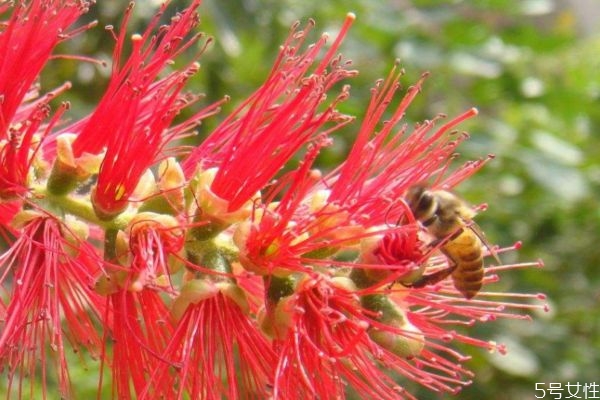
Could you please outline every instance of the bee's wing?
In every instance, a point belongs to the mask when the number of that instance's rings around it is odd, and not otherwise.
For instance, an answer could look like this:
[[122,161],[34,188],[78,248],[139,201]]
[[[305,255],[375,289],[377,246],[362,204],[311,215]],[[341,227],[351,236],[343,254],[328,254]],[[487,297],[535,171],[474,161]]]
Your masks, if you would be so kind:
[[479,226],[474,221],[469,219],[463,221],[466,226],[479,238],[482,243],[489,251],[489,252],[500,265],[501,263],[498,254],[492,245],[488,241],[485,234]]

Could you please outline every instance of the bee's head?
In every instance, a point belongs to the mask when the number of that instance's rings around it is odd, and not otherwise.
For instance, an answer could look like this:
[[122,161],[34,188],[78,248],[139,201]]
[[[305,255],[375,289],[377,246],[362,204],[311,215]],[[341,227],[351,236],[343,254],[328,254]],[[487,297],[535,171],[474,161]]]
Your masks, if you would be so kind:
[[409,188],[405,195],[405,199],[411,210],[415,218],[420,221],[425,221],[434,216],[437,208],[436,200],[431,191],[429,191],[427,187],[423,185],[416,185]]

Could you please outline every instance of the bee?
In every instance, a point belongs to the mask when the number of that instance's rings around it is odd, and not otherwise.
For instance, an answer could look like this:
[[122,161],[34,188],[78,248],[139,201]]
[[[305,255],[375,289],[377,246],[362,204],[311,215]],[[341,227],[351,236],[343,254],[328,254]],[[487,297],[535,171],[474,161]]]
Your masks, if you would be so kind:
[[415,185],[408,190],[405,199],[415,217],[427,230],[430,235],[435,239],[430,245],[434,246],[440,243],[440,250],[448,258],[449,266],[439,271],[421,277],[407,286],[419,288],[427,285],[434,284],[450,276],[456,289],[467,299],[473,298],[481,289],[484,275],[483,246],[487,247],[492,255],[498,260],[497,256],[485,239],[483,233],[472,219],[476,213],[470,206],[456,195],[446,190],[432,190],[423,185]]

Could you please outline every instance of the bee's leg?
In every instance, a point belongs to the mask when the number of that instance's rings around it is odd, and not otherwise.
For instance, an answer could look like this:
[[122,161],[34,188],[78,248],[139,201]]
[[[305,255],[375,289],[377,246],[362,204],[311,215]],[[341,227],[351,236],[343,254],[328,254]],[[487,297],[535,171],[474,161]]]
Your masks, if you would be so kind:
[[444,252],[443,244],[451,240],[455,239],[462,234],[463,230],[461,227],[448,236],[440,239],[436,239],[429,243],[428,246],[433,249],[439,247],[442,252],[447,258],[449,264],[447,268],[437,271],[431,274],[422,276],[414,282],[407,284],[403,284],[404,286],[414,288],[422,288],[428,285],[436,284],[449,276],[456,269],[458,264],[451,254],[445,251]]
[[428,285],[436,284],[441,281],[447,277],[455,270],[457,264],[453,264],[453,265],[428,275],[425,275],[421,277],[414,282],[408,284],[404,284],[404,286],[412,288],[422,288]]
[[446,278],[454,272],[458,265],[457,261],[453,257],[452,255],[447,252],[442,248],[441,250],[446,256],[449,265],[445,268],[428,275],[424,275],[418,279],[414,282],[406,285],[407,287],[420,288],[430,285],[435,284],[441,281]]

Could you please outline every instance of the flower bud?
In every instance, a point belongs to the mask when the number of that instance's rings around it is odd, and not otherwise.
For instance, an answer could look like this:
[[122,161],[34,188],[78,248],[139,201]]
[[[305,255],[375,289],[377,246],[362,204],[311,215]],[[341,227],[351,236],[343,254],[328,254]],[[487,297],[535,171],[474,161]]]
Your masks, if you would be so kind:
[[217,286],[211,281],[207,279],[193,279],[186,282],[182,287],[179,295],[175,300],[172,306],[171,312],[175,319],[178,320],[182,317],[190,304],[196,304],[217,294],[219,290]]
[[123,270],[119,270],[117,271],[111,272],[102,275],[98,277],[94,285],[94,291],[101,295],[106,296],[114,294],[118,292],[122,289],[124,285],[128,275],[127,271]]
[[212,191],[210,187],[215,178],[217,172],[217,168],[212,168],[199,172],[197,176],[197,183],[194,197],[196,201],[192,214],[196,215],[194,222],[199,225],[191,229],[191,234],[196,238],[200,240],[206,240],[215,236],[232,224],[238,222],[242,221],[251,214],[255,201],[260,198],[260,194],[258,193],[236,210],[229,210],[229,201],[220,197]]
[[232,282],[221,281],[216,283],[217,286],[222,294],[227,297],[234,301],[240,308],[243,313],[247,314],[251,311],[247,300],[246,293],[238,286]]
[[153,176],[152,187],[152,191],[148,190],[145,196],[136,195],[135,197],[141,199],[143,203],[140,208],[141,211],[151,211],[166,214],[176,215],[183,211],[185,206],[184,189],[187,182],[181,167],[174,157],[170,157],[160,163],[158,169],[158,179],[156,182]]
[[269,337],[275,339],[284,339],[288,331],[293,325],[293,309],[295,302],[295,297],[292,295],[280,299],[273,308],[269,310],[264,307],[260,309],[257,316],[258,324],[263,333]]
[[190,304],[196,304],[215,296],[220,293],[225,296],[233,300],[241,309],[245,313],[249,312],[249,307],[245,293],[235,283],[223,281],[215,282],[207,277],[202,279],[193,279],[185,282],[178,297],[174,301],[171,311],[176,320],[180,320]]
[[115,254],[116,258],[115,262],[117,262],[121,265],[125,266],[130,265],[131,259],[131,255],[129,251],[129,237],[124,231],[120,230],[116,233],[115,246]]
[[44,217],[44,214],[36,210],[21,210],[15,214],[11,222],[11,226],[16,229],[21,229],[31,221],[38,218]]
[[67,216],[63,220],[64,225],[61,225],[61,232],[68,245],[63,247],[69,256],[76,257],[78,253],[82,242],[88,239],[89,233],[89,227],[87,223],[67,214]]
[[361,302],[364,308],[379,313],[378,321],[382,324],[374,324],[369,331],[369,335],[372,340],[387,350],[399,356],[409,358],[419,355],[424,347],[424,336],[420,330],[409,321],[405,311],[397,304],[384,294],[375,294],[363,296]]
[[153,172],[148,168],[141,176],[131,196],[132,199],[140,200],[144,200],[152,197],[156,193],[157,189],[157,184]]
[[183,189],[186,183],[186,179],[182,168],[174,157],[170,157],[160,163],[158,169],[158,187],[175,210],[182,210],[184,205],[184,196]]
[[65,133],[58,136],[56,140],[56,158],[47,185],[48,191],[56,195],[64,195],[75,189],[79,183],[85,180],[93,174],[98,173],[99,168],[103,158],[103,153],[96,155],[85,153],[79,157],[75,158],[72,147],[72,145],[77,136],[71,133]]
[[336,276],[338,277],[332,277],[331,279],[331,285],[347,292],[356,292],[358,289],[355,283],[349,277],[341,276]]
[[[343,242],[346,247],[358,244],[357,238],[361,237],[364,233],[365,228],[360,224],[353,222],[349,212],[330,202],[328,198],[330,193],[330,190],[319,190],[312,196],[308,205],[313,215],[315,215],[316,221],[312,225],[312,231],[316,233],[330,241],[339,243]],[[330,247],[333,255],[339,248]]]
[[389,325],[397,329],[386,330],[372,327],[369,331],[369,337],[377,344],[400,357],[406,358],[410,358],[418,356],[424,348],[425,342],[424,336],[420,329],[409,322],[405,317]]
[[[172,216],[150,212],[140,212],[133,217],[129,223],[127,230],[127,248],[123,249],[125,254],[130,254],[131,260],[136,263],[140,276],[135,280],[143,285],[149,284],[154,285],[155,278],[172,273],[182,267],[184,237],[185,233],[178,220]],[[119,250],[120,236],[117,235],[117,250]],[[144,271],[150,273],[148,277],[143,276]]]

